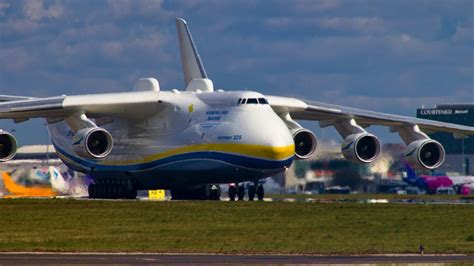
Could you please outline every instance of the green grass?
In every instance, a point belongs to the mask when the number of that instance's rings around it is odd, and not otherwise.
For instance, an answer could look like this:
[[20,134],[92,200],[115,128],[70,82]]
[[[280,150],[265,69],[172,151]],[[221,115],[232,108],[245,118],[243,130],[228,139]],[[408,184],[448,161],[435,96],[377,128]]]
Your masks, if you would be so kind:
[[256,253],[285,253],[332,254],[375,253],[416,253],[420,244],[424,244],[426,253],[474,253],[474,205],[412,205],[390,204],[253,202],[150,202],[128,201],[91,201],[56,199],[48,200],[5,199],[0,201],[0,251],[23,251],[154,252]]
[[269,194],[265,197],[276,199],[286,198],[303,199],[326,200],[351,200],[358,201],[356,200],[376,199],[399,200],[404,200],[415,199],[419,201],[444,200],[459,200],[463,199],[468,200],[474,200],[474,195],[444,195],[436,194],[414,195],[383,194],[318,194],[313,195],[301,194]]

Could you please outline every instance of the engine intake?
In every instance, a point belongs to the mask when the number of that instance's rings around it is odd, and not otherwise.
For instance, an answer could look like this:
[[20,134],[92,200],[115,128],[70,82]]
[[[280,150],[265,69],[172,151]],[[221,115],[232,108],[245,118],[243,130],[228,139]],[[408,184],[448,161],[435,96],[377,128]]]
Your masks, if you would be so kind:
[[73,148],[76,153],[80,156],[85,158],[100,159],[105,157],[111,152],[113,145],[113,140],[111,134],[106,130],[102,128],[97,127],[95,128],[85,128],[80,130],[76,133],[74,137]]
[[406,160],[413,166],[418,168],[433,169],[437,168],[444,162],[445,158],[445,151],[443,146],[438,142],[429,138],[424,140],[420,140],[414,141],[408,145],[405,155]]
[[11,134],[5,131],[0,130],[0,162],[5,162],[10,160],[16,155],[17,149],[17,142],[14,136]]
[[376,160],[379,155],[381,150],[381,146],[380,142],[377,137],[371,134],[367,133],[362,133],[358,134],[353,134],[346,137],[341,147],[342,155],[348,160],[355,163],[370,163]]
[[309,159],[316,150],[317,146],[317,139],[315,135],[310,131],[306,129],[299,129],[293,133],[293,137],[295,145],[295,153],[296,159]]

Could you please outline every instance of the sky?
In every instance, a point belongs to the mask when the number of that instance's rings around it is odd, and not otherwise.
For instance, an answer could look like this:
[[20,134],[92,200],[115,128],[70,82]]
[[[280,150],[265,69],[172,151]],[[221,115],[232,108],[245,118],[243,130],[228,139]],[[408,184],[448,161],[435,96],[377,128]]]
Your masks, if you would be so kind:
[[[157,77],[163,90],[183,89],[184,83],[179,56],[175,18],[182,17],[187,20],[209,76],[215,87],[227,90],[255,90],[265,94],[288,96],[384,112],[414,116],[416,108],[450,102],[474,102],[474,1],[449,0],[375,1],[306,0],[280,1],[162,0],[56,1],[28,0],[8,1],[0,0],[0,94],[23,95],[40,97],[47,96],[130,91],[139,77]],[[0,128],[14,131],[21,144],[46,143],[48,138],[41,119],[17,125],[7,121],[0,121]],[[305,124],[323,139],[338,139],[334,130],[319,130],[314,122]],[[372,131],[388,142],[399,142],[399,137],[387,134],[388,130],[375,127]]]

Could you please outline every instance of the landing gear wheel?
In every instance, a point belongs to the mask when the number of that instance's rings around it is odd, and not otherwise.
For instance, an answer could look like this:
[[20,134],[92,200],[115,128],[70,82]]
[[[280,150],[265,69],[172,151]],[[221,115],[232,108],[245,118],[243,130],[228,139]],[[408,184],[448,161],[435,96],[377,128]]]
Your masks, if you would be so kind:
[[136,199],[137,195],[137,190],[132,188],[133,189],[128,188],[127,191],[125,198],[128,199]]
[[114,184],[109,185],[111,186],[111,198],[116,199],[118,199],[120,195],[118,193],[118,185]]
[[88,187],[88,192],[89,198],[96,198],[97,196],[97,188],[95,184],[90,184]]
[[105,190],[105,198],[107,199],[111,199],[112,197],[111,198],[112,194],[112,189],[110,184],[107,184],[104,186]]
[[257,188],[257,197],[259,201],[262,201],[264,197],[264,190],[263,185],[259,185]]
[[255,197],[256,191],[255,187],[254,185],[250,185],[248,188],[248,199],[249,201],[253,201]]
[[244,200],[245,192],[245,187],[243,185],[239,185],[237,189],[237,196],[239,201],[243,201]]
[[89,198],[108,199],[136,199],[137,195],[136,185],[135,187],[133,177],[129,177],[125,179],[114,178],[106,179],[99,178],[94,180],[95,184],[90,184],[88,187]]
[[220,186],[218,185],[211,185],[210,189],[209,198],[211,200],[216,200],[216,201],[220,200],[221,192]]
[[230,201],[235,201],[235,200],[237,193],[237,187],[234,185],[229,185],[228,194]]

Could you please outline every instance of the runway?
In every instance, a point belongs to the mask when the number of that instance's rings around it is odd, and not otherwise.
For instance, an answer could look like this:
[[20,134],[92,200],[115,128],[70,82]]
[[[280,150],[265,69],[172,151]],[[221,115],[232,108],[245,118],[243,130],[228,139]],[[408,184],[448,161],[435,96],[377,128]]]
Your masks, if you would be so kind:
[[0,253],[0,264],[89,264],[187,264],[191,263],[198,264],[287,264],[365,264],[388,263],[440,263],[463,262],[474,262],[474,255],[427,255],[423,256],[419,255],[384,255],[340,256],[320,256],[298,255],[215,255],[201,254],[197,255],[193,254],[130,254],[120,253],[116,254],[86,253]]

